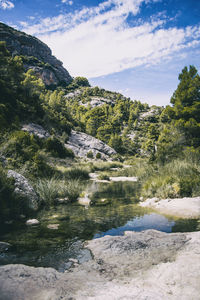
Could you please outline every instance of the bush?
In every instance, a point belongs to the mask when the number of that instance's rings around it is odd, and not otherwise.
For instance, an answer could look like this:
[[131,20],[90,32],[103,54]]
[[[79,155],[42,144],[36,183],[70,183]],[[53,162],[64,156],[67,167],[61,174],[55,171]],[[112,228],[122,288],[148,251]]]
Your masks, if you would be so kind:
[[98,152],[96,155],[96,159],[101,159],[101,153]]
[[56,170],[46,163],[43,156],[37,153],[33,158],[33,162],[30,166],[31,171],[31,175],[39,177],[54,176],[52,175],[56,173]]
[[8,141],[2,145],[2,151],[4,155],[4,156],[9,157],[15,160],[17,161],[15,162],[23,163],[28,160],[32,159],[35,154],[40,148],[41,144],[40,145],[40,140],[33,135],[31,135],[27,132],[21,131],[14,131],[12,134],[7,137]]
[[62,158],[71,157],[71,158],[74,157],[73,151],[71,149],[67,149],[56,137],[49,137],[45,142],[45,146],[48,152],[49,151],[53,156]]
[[93,159],[94,157],[93,152],[90,150],[87,154],[87,158],[89,158]]

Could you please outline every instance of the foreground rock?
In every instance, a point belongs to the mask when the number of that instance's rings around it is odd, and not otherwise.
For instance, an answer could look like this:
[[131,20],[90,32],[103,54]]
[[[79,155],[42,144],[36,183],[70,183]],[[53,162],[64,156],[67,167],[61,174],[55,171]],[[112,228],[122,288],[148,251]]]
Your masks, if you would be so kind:
[[145,207],[149,207],[157,210],[162,213],[181,217],[188,218],[196,218],[200,217],[200,197],[189,198],[185,197],[185,198],[165,199],[160,200],[157,198],[152,198],[140,203],[140,206]]
[[15,182],[15,188],[14,192],[27,200],[27,206],[28,208],[33,210],[37,210],[39,205],[39,199],[37,195],[32,186],[31,186],[26,178],[20,174],[12,170],[9,170],[7,176],[13,178]]
[[101,141],[93,137],[82,132],[79,132],[72,130],[67,145],[68,148],[72,149],[72,150],[76,156],[83,157],[87,157],[88,152],[92,151],[94,158],[96,157],[97,153],[100,153],[101,157],[101,158],[106,159],[111,158],[109,157],[117,153],[116,152],[116,151]]
[[108,236],[88,242],[87,248],[91,250],[93,254],[93,259],[80,265],[74,263],[71,269],[64,273],[60,273],[53,269],[49,268],[35,268],[22,265],[8,265],[0,267],[0,299],[8,300],[23,300],[27,299],[32,300],[36,299],[39,300],[100,299],[112,300],[115,299],[136,299],[141,300],[180,299],[182,300],[199,299],[200,291],[200,232],[184,234],[183,233],[169,234],[164,233],[153,230],[148,230],[143,232],[127,232],[126,235],[114,237]]

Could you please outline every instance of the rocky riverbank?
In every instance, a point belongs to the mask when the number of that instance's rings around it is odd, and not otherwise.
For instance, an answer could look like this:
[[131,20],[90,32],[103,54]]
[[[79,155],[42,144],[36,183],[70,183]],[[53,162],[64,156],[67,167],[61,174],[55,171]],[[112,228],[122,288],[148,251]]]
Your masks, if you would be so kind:
[[171,215],[184,218],[199,218],[200,216],[200,197],[189,198],[185,197],[186,198],[165,199],[152,198],[140,203],[140,206],[152,208],[164,214]]
[[8,265],[0,267],[0,300],[23,300],[27,299],[31,300],[90,299],[150,299],[154,300],[159,299],[199,299],[200,289],[200,232],[168,234],[153,230],[148,230],[141,232],[126,232],[124,236],[107,236],[87,242],[85,246],[92,252],[93,259],[85,263],[81,264],[74,263],[70,269],[64,273],[60,273],[51,268],[37,268],[20,265]]

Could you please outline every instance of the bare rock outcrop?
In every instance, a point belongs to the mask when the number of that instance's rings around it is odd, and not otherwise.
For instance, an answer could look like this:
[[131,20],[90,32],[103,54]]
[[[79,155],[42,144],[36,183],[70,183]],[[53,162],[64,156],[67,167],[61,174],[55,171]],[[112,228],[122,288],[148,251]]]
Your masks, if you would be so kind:
[[117,153],[116,152],[116,151],[107,145],[103,142],[89,135],[82,132],[79,132],[72,130],[70,135],[69,140],[66,146],[71,149],[72,149],[75,155],[78,156],[83,157],[87,157],[87,153],[91,150],[94,156],[95,157],[97,153],[101,153],[101,158],[106,159],[111,158],[109,157]]
[[50,134],[41,126],[37,124],[33,123],[28,123],[30,124],[24,124],[22,128],[22,130],[31,133],[29,134],[33,134],[39,137],[40,138],[44,138],[42,139],[49,138],[50,136]]
[[5,41],[7,48],[13,56],[18,55],[23,55],[25,58],[24,62],[24,66],[26,70],[30,69],[34,69],[37,75],[42,79],[46,86],[53,86],[61,84],[68,84],[72,81],[72,77],[69,74],[67,70],[63,67],[62,62],[57,59],[53,56],[50,48],[44,43],[35,37],[16,30],[15,29],[4,24],[0,22],[0,41]]
[[81,264],[74,264],[69,270],[64,273],[60,273],[52,268],[37,268],[20,265],[8,265],[0,267],[0,300],[23,300],[27,299],[32,300],[64,300],[75,299],[79,300],[90,299],[121,300],[119,299],[158,300],[162,299],[171,300],[184,299],[182,300],[199,299],[200,289],[200,232],[186,233],[175,233],[169,234],[152,230],[140,232],[128,232],[123,236],[109,236],[89,241],[86,246],[93,254],[93,259]]
[[24,198],[27,199],[27,206],[28,208],[33,210],[37,210],[39,205],[39,199],[35,191],[26,178],[20,174],[12,170],[9,170],[7,175],[9,178],[13,178],[15,182],[15,188],[14,192]]

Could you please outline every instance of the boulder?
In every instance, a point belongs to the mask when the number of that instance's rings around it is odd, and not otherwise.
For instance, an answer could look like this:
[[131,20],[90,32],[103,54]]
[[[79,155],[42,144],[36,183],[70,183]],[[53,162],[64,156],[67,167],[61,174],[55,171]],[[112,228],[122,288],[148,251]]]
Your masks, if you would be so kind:
[[112,148],[107,145],[103,142],[85,133],[72,130],[69,139],[68,143],[66,145],[68,148],[72,149],[72,150],[76,156],[85,157],[87,157],[87,153],[91,150],[94,156],[95,157],[97,153],[101,153],[101,158],[105,159],[109,159],[112,155],[116,154],[116,151]]
[[33,134],[39,137],[40,138],[44,138],[42,139],[49,138],[50,136],[50,134],[41,126],[37,124],[33,123],[28,123],[30,124],[24,124],[22,128],[22,130],[27,132],[31,134]]
[[59,228],[59,224],[51,224],[47,225],[48,230],[49,229],[56,230]]
[[26,221],[26,225],[30,226],[39,225],[40,222],[36,219],[30,219]]
[[15,182],[14,185],[15,185],[15,189],[14,192],[19,195],[26,199],[27,199],[27,206],[28,208],[33,210],[37,210],[39,205],[39,198],[33,188],[25,177],[18,173],[12,170],[9,170],[7,175],[9,178],[13,178]]
[[6,242],[0,242],[0,253],[5,252],[11,247],[11,244]]
[[89,206],[91,202],[91,199],[89,198],[89,194],[87,194],[83,197],[79,197],[78,199],[78,203],[85,206]]

